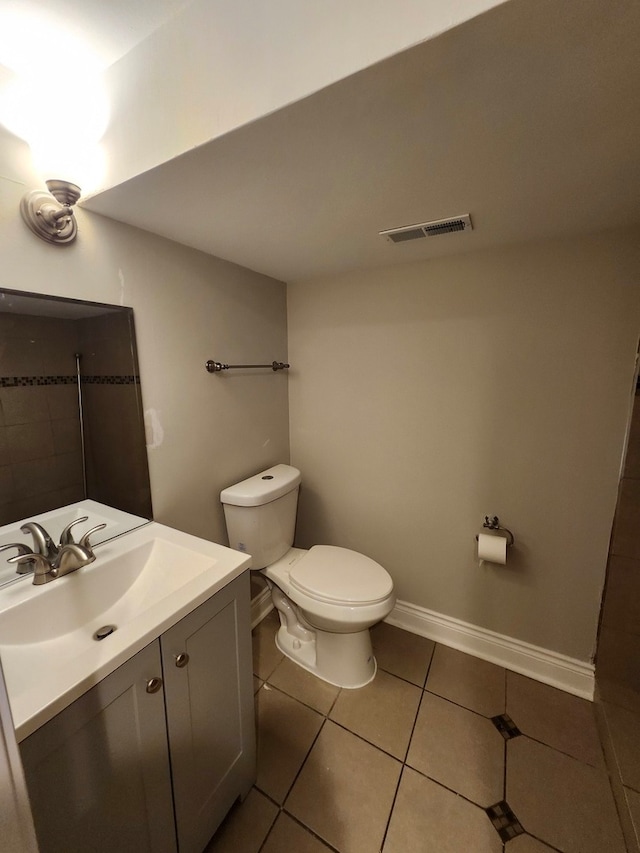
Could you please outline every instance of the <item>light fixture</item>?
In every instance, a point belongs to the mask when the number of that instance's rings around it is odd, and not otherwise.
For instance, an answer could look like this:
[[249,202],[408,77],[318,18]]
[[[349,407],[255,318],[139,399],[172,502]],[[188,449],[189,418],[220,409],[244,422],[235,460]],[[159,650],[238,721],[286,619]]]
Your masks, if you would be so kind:
[[77,185],[63,180],[47,180],[46,184],[49,191],[35,190],[28,193],[22,198],[20,208],[23,219],[31,230],[42,239],[48,242],[58,244],[68,244],[75,239],[77,232],[77,224],[71,207],[80,199],[81,190]]

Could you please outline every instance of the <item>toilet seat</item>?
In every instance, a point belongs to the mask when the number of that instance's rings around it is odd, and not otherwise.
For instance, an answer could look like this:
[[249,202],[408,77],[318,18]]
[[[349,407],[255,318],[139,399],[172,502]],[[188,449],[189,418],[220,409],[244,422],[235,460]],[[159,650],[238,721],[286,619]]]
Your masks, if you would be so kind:
[[379,603],[389,598],[393,590],[393,581],[385,569],[373,560],[360,553],[342,547],[322,545],[314,546],[291,566],[289,577],[290,587],[316,600],[331,604],[349,606],[367,605]]

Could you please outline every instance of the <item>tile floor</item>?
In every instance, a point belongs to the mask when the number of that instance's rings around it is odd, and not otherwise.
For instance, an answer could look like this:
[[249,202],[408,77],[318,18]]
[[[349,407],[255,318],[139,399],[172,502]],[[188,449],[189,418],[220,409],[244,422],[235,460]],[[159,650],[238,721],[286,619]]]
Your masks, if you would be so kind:
[[[372,634],[379,670],[373,684],[359,690],[341,690],[316,679],[283,657],[273,643],[278,619],[273,611],[254,631],[254,663],[258,740],[257,782],[246,800],[234,807],[207,849],[207,853],[325,853],[332,850],[341,853],[454,853],[625,853],[626,847],[591,703],[384,623],[374,627]],[[640,749],[637,745],[626,769],[633,805],[640,811]],[[619,731],[638,739],[625,716]]]

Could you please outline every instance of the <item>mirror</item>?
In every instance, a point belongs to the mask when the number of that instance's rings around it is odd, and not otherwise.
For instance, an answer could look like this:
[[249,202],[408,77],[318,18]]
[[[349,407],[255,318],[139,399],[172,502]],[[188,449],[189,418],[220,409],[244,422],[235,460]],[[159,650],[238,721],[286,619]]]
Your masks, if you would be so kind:
[[[87,500],[133,515],[139,523],[152,517],[151,499],[133,313],[130,308],[0,289],[0,527]],[[3,579],[5,561],[0,558],[0,584]],[[11,566],[11,580],[16,576]]]

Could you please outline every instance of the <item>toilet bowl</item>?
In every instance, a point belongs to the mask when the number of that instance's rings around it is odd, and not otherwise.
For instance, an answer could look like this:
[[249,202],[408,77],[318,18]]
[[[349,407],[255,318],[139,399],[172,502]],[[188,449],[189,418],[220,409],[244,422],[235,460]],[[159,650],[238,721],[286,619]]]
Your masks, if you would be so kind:
[[281,624],[276,636],[276,645],[291,660],[324,680],[337,686],[353,688],[363,686],[376,676],[376,662],[372,650],[369,628],[386,617],[395,604],[392,578],[381,565],[358,552],[330,545],[317,545],[307,550],[292,547],[300,479],[300,471],[288,465],[277,465],[222,491],[221,496],[231,546],[252,555],[254,568],[266,578]]

